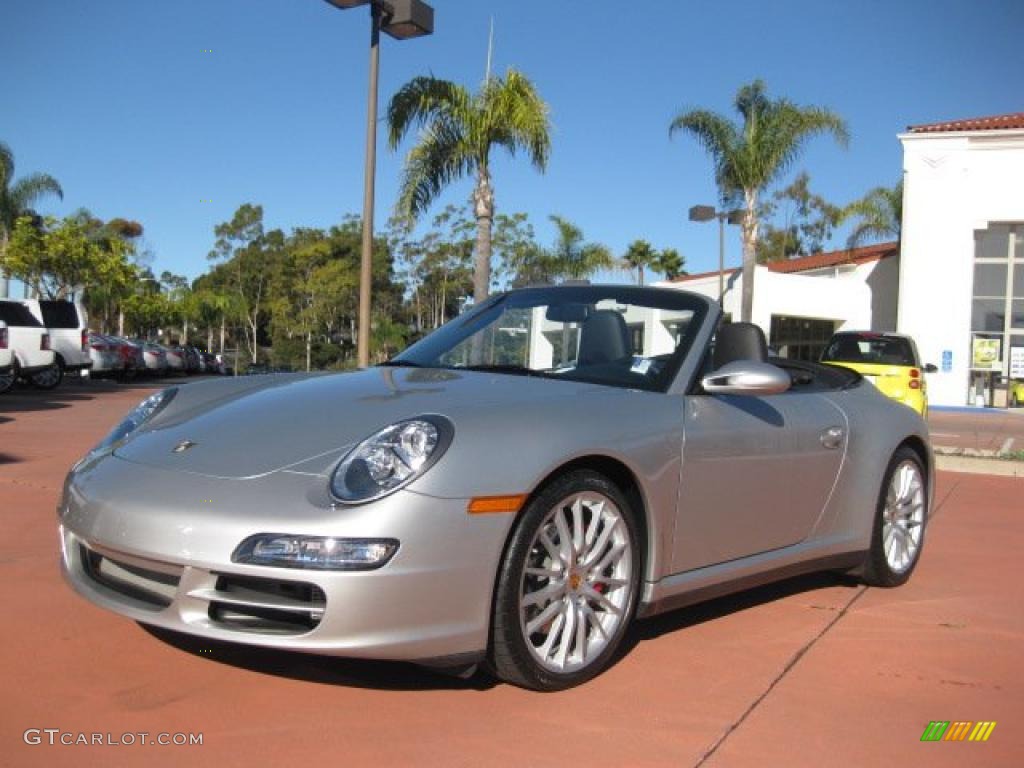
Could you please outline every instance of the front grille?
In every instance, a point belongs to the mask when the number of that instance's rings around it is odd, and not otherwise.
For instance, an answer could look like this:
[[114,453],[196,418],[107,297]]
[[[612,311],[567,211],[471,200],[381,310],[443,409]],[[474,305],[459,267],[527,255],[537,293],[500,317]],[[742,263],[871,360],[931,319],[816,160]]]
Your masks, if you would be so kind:
[[79,544],[80,561],[84,572],[91,580],[104,587],[136,601],[146,607],[159,610],[170,605],[176,593],[181,576],[181,567],[121,556],[114,557]]
[[210,602],[208,617],[214,623],[234,630],[266,634],[296,634],[308,632],[318,626],[324,613],[326,600],[324,593],[318,586],[309,583],[222,574],[217,574],[215,590],[202,590],[202,597]]

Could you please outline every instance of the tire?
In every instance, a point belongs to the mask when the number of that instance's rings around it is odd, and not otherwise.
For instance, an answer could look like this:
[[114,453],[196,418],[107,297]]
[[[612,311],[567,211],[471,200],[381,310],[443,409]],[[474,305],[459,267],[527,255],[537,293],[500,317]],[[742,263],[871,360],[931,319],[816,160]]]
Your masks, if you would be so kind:
[[902,445],[890,459],[879,493],[869,552],[863,570],[863,581],[871,586],[886,587],[899,586],[908,580],[919,561],[929,515],[927,477],[920,458],[916,452]]
[[18,379],[19,375],[17,362],[15,361],[12,368],[8,374],[0,375],[0,394],[5,393],[13,388]]
[[554,691],[572,687],[589,680],[609,666],[636,612],[643,559],[636,515],[620,489],[600,473],[578,469],[556,479],[529,502],[514,529],[498,572],[488,663],[495,676],[508,683],[539,691]]
[[36,388],[44,390],[52,390],[61,384],[64,376],[64,366],[59,357],[56,362],[48,368],[31,376],[31,382]]

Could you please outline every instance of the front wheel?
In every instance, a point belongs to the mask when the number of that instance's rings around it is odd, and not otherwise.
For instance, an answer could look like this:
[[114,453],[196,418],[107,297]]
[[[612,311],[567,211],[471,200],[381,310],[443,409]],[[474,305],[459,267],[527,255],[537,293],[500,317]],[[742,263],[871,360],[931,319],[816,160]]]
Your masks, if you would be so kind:
[[40,389],[47,390],[55,389],[62,381],[64,374],[64,369],[59,360],[51,366],[31,376],[31,381],[34,386]]
[[872,535],[871,545],[864,568],[864,581],[870,585],[888,587],[901,585],[908,580],[920,557],[928,515],[928,491],[926,477],[920,457],[910,448],[903,446],[896,451],[890,460],[880,492]]
[[501,566],[496,593],[489,663],[496,676],[507,682],[540,691],[559,690],[575,686],[597,675],[609,665],[635,613],[638,596],[642,559],[635,513],[620,490],[601,474],[580,469],[557,479],[529,503],[515,529]]

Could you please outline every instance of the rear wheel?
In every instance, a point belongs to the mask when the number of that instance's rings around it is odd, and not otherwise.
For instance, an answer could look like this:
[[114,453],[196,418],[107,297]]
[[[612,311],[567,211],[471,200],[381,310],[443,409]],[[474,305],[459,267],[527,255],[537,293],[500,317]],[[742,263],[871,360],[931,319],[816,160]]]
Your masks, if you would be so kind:
[[868,584],[887,587],[901,585],[908,580],[920,557],[928,514],[928,491],[926,477],[920,457],[910,448],[903,446],[896,451],[891,459],[880,491],[870,549],[864,568],[864,579]]
[[60,385],[64,375],[64,369],[63,362],[59,359],[51,366],[31,376],[31,381],[34,386],[40,389],[47,390],[51,390]]
[[622,492],[604,476],[589,470],[573,471],[555,481],[528,505],[515,530],[501,567],[496,594],[489,663],[498,678],[534,690],[550,691],[568,688],[594,677],[609,665],[634,615],[638,596],[641,568],[641,555],[636,518]]
[[18,369],[16,361],[13,366],[7,374],[0,374],[0,395],[12,389],[18,378]]

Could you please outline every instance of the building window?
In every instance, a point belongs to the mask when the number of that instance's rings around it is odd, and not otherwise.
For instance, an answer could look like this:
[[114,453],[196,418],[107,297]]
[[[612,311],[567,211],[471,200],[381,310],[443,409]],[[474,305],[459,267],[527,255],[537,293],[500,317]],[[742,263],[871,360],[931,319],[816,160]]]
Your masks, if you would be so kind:
[[997,368],[985,369],[1008,376],[1011,357],[1022,355],[1012,351],[1012,347],[1020,347],[1023,336],[1011,332],[1024,330],[1024,223],[992,223],[987,229],[975,231],[975,241],[971,325],[972,338],[998,339],[1001,356]]
[[780,357],[806,361],[817,361],[835,331],[835,321],[823,319],[792,317],[772,315],[769,344]]

